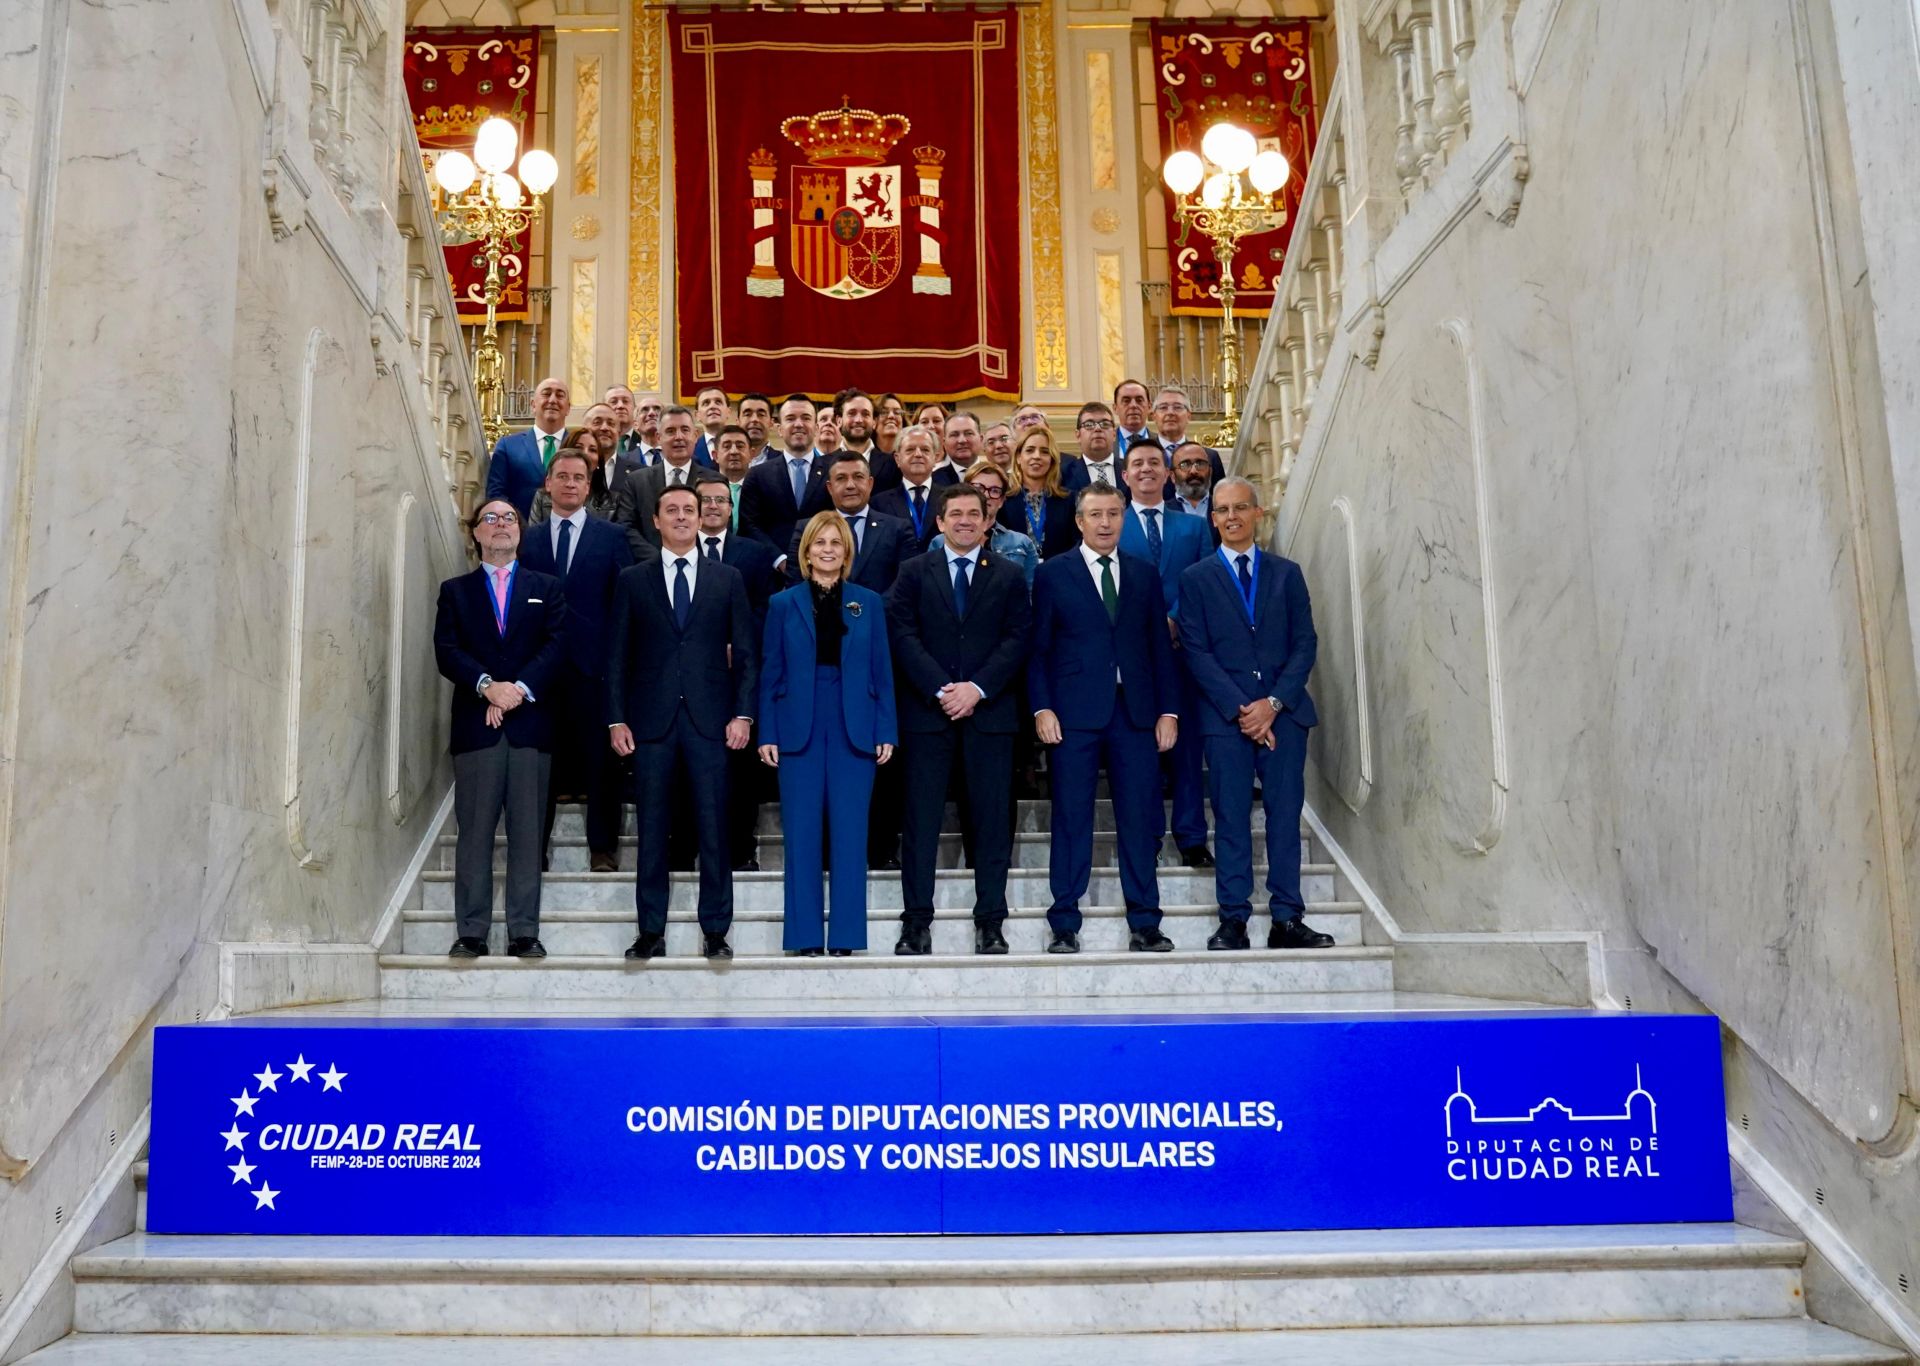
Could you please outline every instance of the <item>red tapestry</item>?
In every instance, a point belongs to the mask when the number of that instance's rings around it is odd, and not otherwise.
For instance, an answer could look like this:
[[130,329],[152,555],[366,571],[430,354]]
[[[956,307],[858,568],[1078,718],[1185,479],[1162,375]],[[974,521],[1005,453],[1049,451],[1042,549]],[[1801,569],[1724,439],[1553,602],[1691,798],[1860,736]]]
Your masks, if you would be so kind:
[[[1236,315],[1265,316],[1270,311],[1317,133],[1317,116],[1309,57],[1309,26],[1303,22],[1218,23],[1155,20],[1151,25],[1151,43],[1156,65],[1162,161],[1178,149],[1199,153],[1202,135],[1216,122],[1230,121],[1255,133],[1261,150],[1278,149],[1287,159],[1293,172],[1283,192],[1287,220],[1275,230],[1243,238],[1234,257]],[[1173,195],[1165,192],[1171,280],[1171,310],[1174,314],[1219,316],[1219,267],[1207,238],[1178,220]]]
[[[535,106],[539,29],[413,29],[408,31],[402,68],[410,107],[430,179],[434,162],[443,150],[460,150],[471,156],[475,132],[486,119],[499,115],[520,129],[523,150],[530,145],[532,115]],[[445,257],[460,323],[479,323],[485,320],[484,286],[487,270],[484,243],[445,247]],[[529,233],[514,237],[501,261],[503,295],[495,311],[498,320],[522,320],[528,316],[527,267],[530,251]]]
[[671,16],[677,264],[678,383],[683,396],[704,386],[826,396],[849,384],[918,398],[1017,397],[1020,371],[1021,117],[1017,21],[1012,12],[787,13],[719,11]]

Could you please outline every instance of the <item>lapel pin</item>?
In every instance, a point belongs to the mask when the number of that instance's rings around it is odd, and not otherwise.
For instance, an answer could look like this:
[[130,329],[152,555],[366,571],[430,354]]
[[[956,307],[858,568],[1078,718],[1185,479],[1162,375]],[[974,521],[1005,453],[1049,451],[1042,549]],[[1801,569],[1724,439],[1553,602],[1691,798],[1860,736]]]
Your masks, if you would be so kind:
[[862,606],[860,602],[856,601],[852,601],[847,604],[847,610],[850,615],[855,618],[859,618],[862,613]]

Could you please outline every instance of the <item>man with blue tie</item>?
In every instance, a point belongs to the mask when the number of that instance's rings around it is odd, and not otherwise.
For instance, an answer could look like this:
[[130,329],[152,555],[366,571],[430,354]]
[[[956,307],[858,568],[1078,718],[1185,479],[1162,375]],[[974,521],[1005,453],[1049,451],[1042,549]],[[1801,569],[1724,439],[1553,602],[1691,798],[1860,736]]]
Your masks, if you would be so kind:
[[1122,454],[1142,441],[1154,442],[1156,438],[1149,425],[1151,398],[1147,387],[1137,379],[1127,378],[1116,385],[1113,395],[1113,408],[1117,418],[1117,442]]
[[504,498],[514,507],[523,526],[528,519],[534,499],[544,484],[547,466],[565,441],[570,398],[566,381],[550,376],[536,386],[532,402],[534,421],[531,429],[509,433],[499,440],[490,456],[485,497]]
[[[891,587],[902,562],[917,552],[909,524],[875,510],[871,504],[873,480],[867,458],[857,452],[842,450],[827,459],[825,482],[833,506],[848,523],[856,544],[848,580],[884,595]],[[789,547],[785,578],[790,584],[802,581],[797,547],[805,527],[797,527]]]
[[1163,932],[1155,860],[1164,822],[1157,756],[1173,747],[1179,731],[1178,682],[1161,580],[1152,562],[1121,550],[1127,505],[1118,489],[1096,484],[1079,490],[1074,503],[1082,541],[1076,553],[1058,555],[1040,565],[1033,589],[1034,648],[1027,667],[1028,694],[1040,743],[1051,746],[1052,816],[1048,953],[1077,953],[1082,919],[1079,904],[1090,883],[1097,779],[1104,763],[1112,796],[1121,884],[1132,951],[1166,952],[1175,946]]
[[[633,757],[634,795],[639,819],[635,892],[639,934],[625,953],[629,960],[646,961],[663,954],[670,890],[667,849],[670,804],[688,801],[699,844],[699,915],[706,958],[732,958],[726,936],[733,919],[733,892],[726,820],[728,751],[744,750],[750,740],[758,677],[759,639],[744,581],[736,569],[697,552],[698,502],[695,488],[678,485],[662,490],[654,513],[662,547],[658,556],[621,573],[612,617],[607,680],[609,738],[615,754]],[[685,788],[674,789],[675,764],[684,764]]]
[[434,633],[437,668],[453,684],[449,749],[453,759],[455,816],[458,826],[454,878],[456,937],[449,956],[464,959],[486,956],[492,916],[494,837],[504,811],[507,843],[505,908],[510,956],[544,958],[538,935],[541,896],[540,827],[550,773],[555,717],[549,689],[565,648],[567,612],[558,580],[518,564],[515,553],[521,541],[519,514],[505,498],[488,498],[468,522],[482,560],[478,568],[441,584]]
[[[1159,568],[1169,620],[1168,634],[1177,641],[1181,575],[1191,566],[1205,559],[1212,547],[1210,535],[1198,520],[1177,511],[1163,499],[1167,468],[1157,443],[1139,442],[1123,458],[1124,479],[1132,496],[1120,540],[1121,551],[1142,556]],[[1180,738],[1167,760],[1171,778],[1172,830],[1185,867],[1205,868],[1215,866],[1207,845],[1208,833],[1202,777],[1204,741],[1197,723],[1182,727]],[[1193,723],[1199,705],[1183,655],[1175,655],[1182,685],[1179,714]]]
[[543,828],[542,863],[547,866],[559,792],[586,795],[586,831],[592,872],[616,871],[622,800],[620,769],[605,740],[607,626],[619,574],[635,562],[627,536],[614,523],[590,514],[585,504],[592,482],[584,454],[571,447],[556,454],[547,471],[546,490],[552,508],[548,519],[529,527],[519,546],[519,561],[528,568],[559,579],[568,608],[567,652],[551,686],[557,735]]
[[939,454],[939,439],[931,430],[917,425],[904,429],[897,443],[893,459],[900,477],[896,486],[874,494],[873,505],[877,511],[907,523],[912,529],[915,553],[924,552],[938,532],[935,509],[940,488],[958,483],[949,470],[935,470]]
[[831,505],[824,484],[825,461],[815,448],[815,406],[805,394],[792,394],[782,403],[778,417],[780,446],[777,459],[768,459],[749,469],[741,489],[738,533],[760,541],[772,551],[783,573],[795,528]]
[[1268,948],[1324,948],[1334,940],[1304,923],[1300,878],[1300,835],[1308,731],[1318,720],[1307,686],[1317,648],[1308,592],[1297,563],[1259,550],[1255,542],[1263,514],[1254,485],[1237,476],[1224,479],[1214,488],[1214,518],[1222,539],[1220,550],[1183,572],[1179,633],[1198,690],[1216,832],[1216,891],[1221,925],[1207,943],[1214,950],[1246,950],[1253,884],[1251,815],[1254,783],[1260,783],[1266,819],[1267,884],[1272,922],[1266,943]]

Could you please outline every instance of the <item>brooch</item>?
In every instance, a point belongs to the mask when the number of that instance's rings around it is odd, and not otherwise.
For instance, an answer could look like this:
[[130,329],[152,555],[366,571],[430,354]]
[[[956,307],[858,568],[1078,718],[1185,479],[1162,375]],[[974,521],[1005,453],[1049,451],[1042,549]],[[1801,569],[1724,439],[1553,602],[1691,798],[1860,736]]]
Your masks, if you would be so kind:
[[847,610],[852,617],[859,618],[862,613],[862,606],[860,602],[856,601],[852,601],[847,604]]

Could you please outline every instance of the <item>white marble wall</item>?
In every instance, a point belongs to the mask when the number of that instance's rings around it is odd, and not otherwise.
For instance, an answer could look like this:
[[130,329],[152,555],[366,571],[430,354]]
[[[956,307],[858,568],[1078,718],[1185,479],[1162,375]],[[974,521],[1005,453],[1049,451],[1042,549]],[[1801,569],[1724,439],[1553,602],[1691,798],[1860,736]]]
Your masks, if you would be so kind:
[[[1897,509],[1912,501],[1910,452],[1888,438],[1896,414],[1910,426],[1911,377],[1879,366],[1919,354],[1905,291],[1878,287],[1866,243],[1891,267],[1909,259],[1920,223],[1879,111],[1914,107],[1913,14],[1864,0],[1571,0],[1517,6],[1518,49],[1539,64],[1514,68],[1531,171],[1513,227],[1471,210],[1420,260],[1404,239],[1382,245],[1381,260],[1415,261],[1386,303],[1387,332],[1376,370],[1340,357],[1321,388],[1319,426],[1284,508],[1290,552],[1306,565],[1323,628],[1312,802],[1406,928],[1427,931],[1600,930],[1630,969],[1613,987],[1651,1005],[1662,981],[1722,1016],[1732,1032],[1730,1082],[1780,1170],[1806,1185],[1884,1284],[1918,1276],[1920,1199],[1910,1127],[1912,954],[1913,816],[1920,799],[1913,651]],[[1352,646],[1363,633],[1368,743]],[[1395,231],[1419,227],[1417,202]],[[1365,128],[1348,144],[1379,149]]]
[[[371,342],[385,290],[365,286],[405,269],[387,185],[343,207],[325,179],[305,187],[318,206],[277,238],[261,188],[262,150],[276,56],[267,6],[174,0],[105,8],[52,0],[2,0],[0,82],[0,471],[8,532],[0,592],[0,1042],[0,1304],[4,1312],[144,1107],[144,1037],[154,1023],[214,1010],[218,940],[365,943],[439,796],[444,699],[414,602],[465,561],[443,471],[417,392],[413,355],[387,334],[382,373]],[[42,237],[22,233],[26,202],[50,215]],[[417,628],[394,650],[394,604]],[[389,801],[389,767],[404,775],[404,797]],[[403,495],[416,506],[396,533]]]

